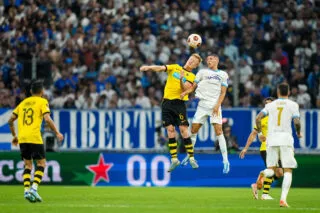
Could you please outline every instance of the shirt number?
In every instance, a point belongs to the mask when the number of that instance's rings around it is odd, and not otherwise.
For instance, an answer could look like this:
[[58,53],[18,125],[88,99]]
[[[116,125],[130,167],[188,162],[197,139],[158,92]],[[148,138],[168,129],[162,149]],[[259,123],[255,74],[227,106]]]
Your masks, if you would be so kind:
[[23,125],[27,125],[28,126],[32,124],[34,119],[33,118],[34,112],[32,108],[24,108],[23,111],[24,112],[23,115]]
[[283,109],[283,107],[279,107],[277,108],[278,112],[278,116],[277,125],[280,126],[281,122],[281,116]]

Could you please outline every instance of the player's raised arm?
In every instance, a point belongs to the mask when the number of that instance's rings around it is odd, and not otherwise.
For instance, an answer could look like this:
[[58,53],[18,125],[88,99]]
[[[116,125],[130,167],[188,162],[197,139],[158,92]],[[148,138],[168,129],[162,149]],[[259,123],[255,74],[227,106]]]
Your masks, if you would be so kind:
[[254,129],[253,129],[248,138],[245,146],[241,152],[240,152],[239,156],[242,160],[244,158],[247,151],[250,146],[257,136],[258,132]]
[[159,65],[161,66],[156,65],[152,65],[150,66],[141,66],[140,69],[141,72],[150,71],[158,72],[162,72],[167,70],[167,67],[164,65]]
[[63,136],[58,130],[56,126],[51,118],[49,113],[47,113],[44,115],[44,119],[54,133],[55,133],[57,137],[60,142],[62,141],[64,137]]
[[17,115],[13,113],[9,119],[8,122],[8,124],[10,128],[11,133],[13,137],[12,144],[15,146],[17,146],[18,142],[18,137],[17,139],[16,133],[14,127],[14,122],[17,118]]

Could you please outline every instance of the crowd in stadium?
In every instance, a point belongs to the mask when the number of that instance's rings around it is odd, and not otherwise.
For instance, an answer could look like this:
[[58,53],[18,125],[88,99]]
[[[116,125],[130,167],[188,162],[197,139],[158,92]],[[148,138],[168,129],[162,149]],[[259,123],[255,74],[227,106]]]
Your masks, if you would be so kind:
[[[126,0],[5,0],[0,2],[0,107],[14,107],[25,95],[20,87],[20,76],[24,65],[19,59],[26,55],[35,54],[40,61],[51,61],[53,84],[46,87],[45,94],[53,108],[98,109],[133,108],[152,108],[159,107],[166,78],[166,73],[139,72],[139,67],[144,64],[168,64],[177,63],[183,65],[192,51],[186,44],[186,39],[190,33],[197,33],[202,36],[203,44],[196,51],[204,58],[211,53],[219,54],[221,68],[228,72],[230,78],[228,94],[223,104],[224,107],[232,107],[235,75],[239,77],[239,94],[241,107],[261,107],[265,97],[274,96],[276,85],[287,80],[291,86],[291,98],[299,103],[302,108],[320,107],[320,94],[319,90],[320,80],[320,5],[316,1],[308,0],[269,1],[265,0],[202,0],[198,1],[186,0],[158,0],[150,1],[136,0],[132,1]],[[188,106],[195,107],[198,101],[191,96]],[[205,61],[200,67],[206,66]]]

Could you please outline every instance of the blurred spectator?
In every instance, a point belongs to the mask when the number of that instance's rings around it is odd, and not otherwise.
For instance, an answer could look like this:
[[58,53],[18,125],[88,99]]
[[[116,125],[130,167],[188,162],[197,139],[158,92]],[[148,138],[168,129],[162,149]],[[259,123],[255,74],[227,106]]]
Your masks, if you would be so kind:
[[311,98],[309,94],[307,92],[307,86],[305,85],[299,84],[301,85],[298,85],[299,92],[297,96],[297,103],[299,104],[300,108],[305,109],[310,108],[311,104]]
[[116,91],[112,89],[112,84],[108,82],[108,83],[105,84],[105,89],[100,92],[100,95],[105,95],[108,100],[111,100],[113,95],[116,94]]
[[[78,108],[107,108],[111,99],[113,108],[119,107],[136,106],[141,98],[135,99],[138,95],[138,88],[143,87],[143,97],[149,97],[151,107],[159,107],[163,89],[167,77],[166,73],[147,73],[143,76],[137,69],[143,64],[159,64],[182,63],[193,52],[186,44],[186,39],[190,31],[198,32],[202,37],[203,42],[199,50],[204,57],[212,52],[221,56],[221,63],[226,65],[230,80],[229,98],[233,96],[234,74],[240,77],[240,106],[249,107],[252,103],[259,106],[258,87],[263,97],[268,96],[271,90],[273,94],[278,83],[288,81],[293,88],[305,83],[312,100],[310,104],[303,107],[317,107],[317,99],[319,88],[316,65],[320,65],[319,16],[319,4],[315,1],[292,0],[275,3],[271,1],[262,0],[254,1],[228,1],[224,0],[191,2],[154,0],[150,1],[130,1],[126,0],[108,1],[53,1],[49,3],[38,0],[33,1],[6,1],[0,11],[0,82],[4,82],[4,95],[6,99],[1,101],[1,105],[10,106],[23,98],[20,86],[23,82],[20,75],[28,60],[34,55],[41,61],[50,61],[53,86],[49,84],[45,94],[53,101],[52,107],[74,107],[72,103]],[[196,106],[196,100],[190,98],[190,107]],[[149,93],[149,87],[154,87],[154,96]],[[111,91],[106,89],[106,83],[111,83]],[[269,82],[262,72],[268,76]],[[131,93],[125,95],[124,91]]]
[[264,64],[264,71],[266,75],[267,73],[269,80],[270,81],[271,81],[273,76],[279,68],[280,70],[281,68],[281,67],[280,63],[276,60],[276,56],[275,53],[272,53],[271,59],[267,60]]
[[291,93],[289,97],[290,100],[297,102],[298,96],[298,88],[296,87],[292,87],[291,89]]
[[[223,125],[223,131],[226,141],[228,152],[231,153],[235,152],[240,150],[237,141],[237,137],[231,133],[231,126],[227,125]],[[219,151],[220,149],[218,141],[216,141],[215,144],[216,151]]]
[[151,103],[149,98],[144,95],[144,91],[143,88],[140,87],[138,90],[138,96],[137,96],[135,104],[138,106],[142,107],[143,108],[151,108]]
[[240,83],[245,84],[247,83],[250,77],[253,73],[253,72],[250,66],[248,65],[246,60],[244,59],[240,59],[239,65]]

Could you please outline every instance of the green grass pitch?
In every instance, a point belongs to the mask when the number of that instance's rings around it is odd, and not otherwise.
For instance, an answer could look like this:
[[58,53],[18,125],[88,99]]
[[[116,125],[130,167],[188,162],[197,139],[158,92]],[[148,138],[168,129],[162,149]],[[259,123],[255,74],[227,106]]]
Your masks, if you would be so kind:
[[74,187],[52,186],[41,186],[39,192],[45,202],[32,204],[23,199],[23,186],[0,186],[0,213],[20,213],[29,212],[52,213],[107,213],[170,213],[187,213],[191,212],[198,213],[206,212],[215,213],[234,212],[238,213],[289,212],[320,212],[320,198],[319,200],[320,189],[308,189],[292,188],[289,194],[288,201],[292,208],[286,209],[280,209],[279,205],[280,188],[275,188],[271,189],[271,194],[276,199],[271,201],[253,200],[250,188],[152,188],[114,187]]

